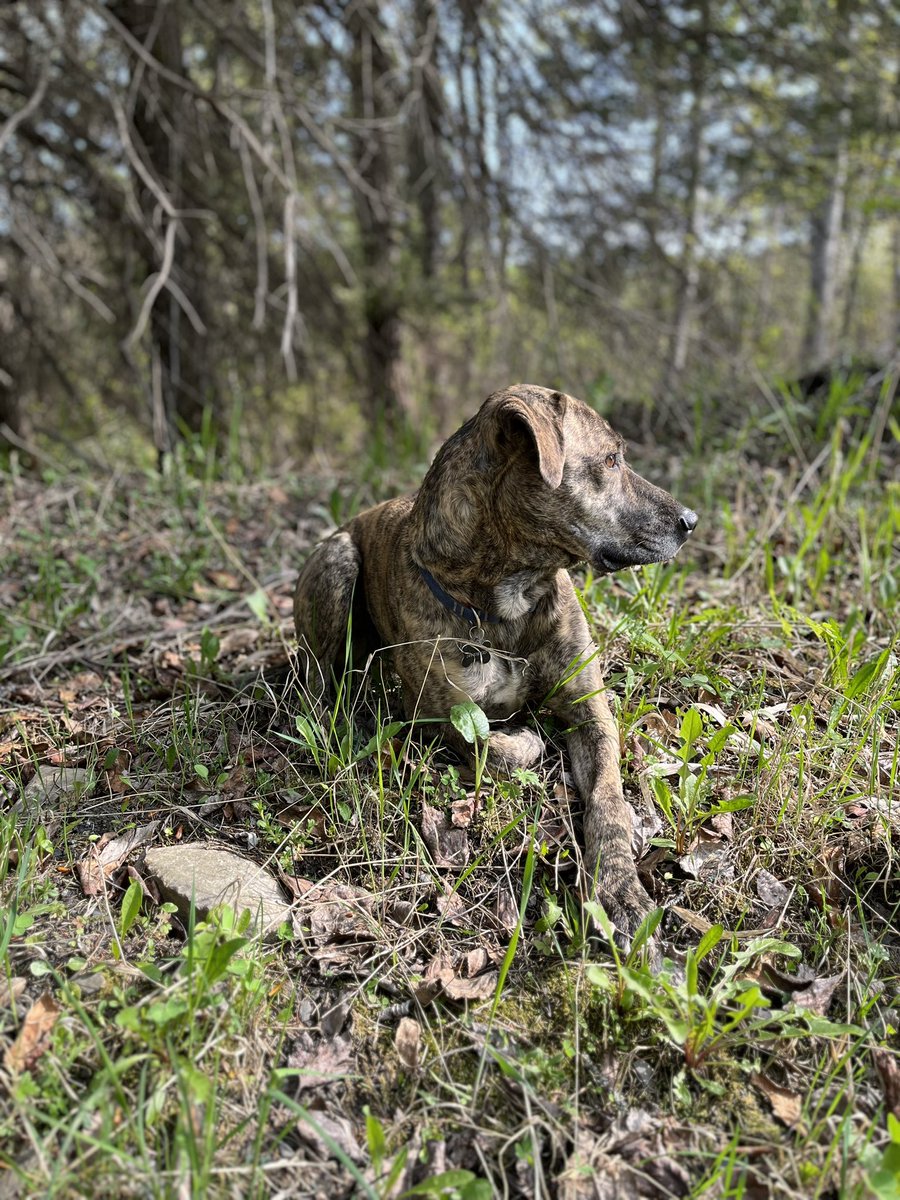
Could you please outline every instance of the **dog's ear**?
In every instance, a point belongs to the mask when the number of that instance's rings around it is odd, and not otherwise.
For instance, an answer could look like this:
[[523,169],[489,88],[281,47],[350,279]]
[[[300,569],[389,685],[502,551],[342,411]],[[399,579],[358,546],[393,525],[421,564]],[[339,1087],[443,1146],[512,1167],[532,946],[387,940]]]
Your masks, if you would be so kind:
[[500,393],[488,408],[494,444],[499,449],[508,448],[510,441],[526,436],[530,439],[536,452],[541,476],[550,488],[557,489],[561,483],[565,459],[565,449],[563,424],[567,398],[563,393],[534,388],[525,388]]

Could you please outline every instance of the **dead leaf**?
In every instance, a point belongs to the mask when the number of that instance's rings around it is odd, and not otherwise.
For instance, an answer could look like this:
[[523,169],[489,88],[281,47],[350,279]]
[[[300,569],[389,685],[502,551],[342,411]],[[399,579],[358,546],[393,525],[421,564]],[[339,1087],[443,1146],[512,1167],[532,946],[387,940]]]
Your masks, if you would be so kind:
[[759,896],[768,907],[785,907],[790,897],[790,890],[773,875],[765,870],[760,870],[757,875],[756,882],[756,889]]
[[707,882],[727,882],[734,879],[734,864],[729,860],[728,848],[720,837],[709,833],[701,828],[696,841],[691,849],[677,860],[679,865],[688,876]]
[[797,1093],[775,1083],[767,1077],[755,1072],[751,1077],[751,1081],[770,1103],[774,1116],[789,1128],[797,1125],[800,1120],[802,1112],[802,1097]]
[[677,729],[679,723],[677,714],[673,710],[663,709],[644,714],[638,723],[648,734],[661,740],[667,741],[670,733],[674,733]]
[[210,582],[217,587],[223,590],[230,591],[238,591],[241,587],[241,581],[235,573],[226,570],[212,569],[207,569],[205,573]]
[[478,947],[468,952],[465,958],[465,973],[470,978],[474,978],[487,968],[489,964],[489,956],[487,950],[483,947]]
[[362,1164],[366,1157],[355,1136],[351,1119],[342,1116],[332,1117],[318,1110],[305,1112],[296,1127],[296,1132],[310,1147],[320,1160],[336,1159],[334,1147],[339,1147],[347,1157],[355,1163]]
[[455,827],[444,812],[423,803],[421,829],[423,839],[437,867],[465,868],[469,860],[469,847],[465,830]]
[[451,824],[457,828],[464,829],[468,827],[478,808],[478,804],[474,793],[468,793],[465,797],[455,800],[451,803]]
[[11,1074],[17,1075],[33,1066],[48,1047],[50,1034],[61,1012],[61,1008],[49,992],[44,992],[33,1004],[26,1015],[15,1041],[7,1049],[4,1056],[4,1064]]
[[232,629],[221,638],[219,649],[219,657],[226,657],[252,649],[259,641],[261,631],[258,626],[247,626]]
[[796,975],[788,975],[777,968],[769,959],[765,957],[742,971],[742,978],[758,984],[764,993],[781,1001],[787,998],[798,1007],[821,1016],[825,1016],[835,991],[842,978],[840,974],[828,977],[817,977],[812,969],[803,965],[799,966]]
[[394,1043],[397,1054],[403,1066],[409,1070],[415,1070],[418,1065],[420,1053],[421,1033],[421,1027],[415,1019],[407,1017],[402,1017],[399,1022],[395,1037]]
[[440,914],[448,924],[459,926],[468,912],[466,904],[458,892],[448,887],[445,892],[437,897],[436,906]]
[[343,884],[335,884],[316,889],[301,902],[309,917],[311,933],[318,942],[367,939],[374,936],[372,913],[374,897],[361,888]]
[[891,1113],[900,1121],[900,1066],[895,1055],[886,1049],[879,1047],[873,1050],[873,1060],[881,1083],[884,1100],[885,1110]]
[[35,774],[26,787],[24,794],[25,806],[44,805],[48,806],[57,804],[62,798],[71,796],[79,800],[93,787],[95,778],[92,772],[81,768],[39,766]]
[[297,803],[291,800],[287,800],[279,808],[275,815],[279,824],[286,828],[292,829],[298,826],[315,840],[320,842],[324,839],[327,816],[323,807],[319,804]]
[[639,808],[635,808],[632,804],[628,804],[632,817],[632,851],[635,859],[639,861],[650,847],[652,839],[658,837],[663,831],[663,823],[656,810],[652,805],[648,807],[646,803]]
[[474,978],[468,979],[454,978],[444,984],[444,995],[451,999],[462,1000],[484,1000],[494,995],[499,981],[499,972],[494,969]]
[[514,932],[518,924],[519,918],[519,909],[518,904],[511,892],[502,888],[497,896],[493,909],[493,913],[500,928],[510,934]]
[[104,890],[106,882],[135,848],[148,842],[154,837],[160,825],[160,821],[153,821],[145,825],[137,827],[115,838],[104,838],[93,847],[91,853],[75,865],[83,892],[88,896],[99,894]]
[[296,1072],[295,1085],[300,1091],[313,1089],[346,1077],[349,1073],[352,1060],[352,1045],[349,1037],[340,1036],[329,1039],[314,1039],[310,1034],[302,1034],[292,1049],[287,1060],[287,1066]]
[[15,1008],[16,1002],[24,993],[27,985],[26,978],[16,976],[8,979],[0,977],[0,1007],[8,1007]]
[[673,1121],[651,1117],[644,1110],[630,1109],[600,1137],[586,1128],[576,1128],[573,1148],[557,1181],[557,1200],[656,1200],[661,1196],[675,1197],[688,1195],[692,1182],[678,1155],[685,1148],[683,1130]]
[[733,836],[733,815],[729,812],[721,812],[713,815],[704,825],[704,829],[708,832],[714,833],[724,840],[731,840]]
[[794,1002],[797,1006],[820,1016],[825,1016],[830,1005],[835,991],[843,976],[840,974],[828,977],[819,977],[814,979],[804,988],[800,988],[794,992],[793,997]]

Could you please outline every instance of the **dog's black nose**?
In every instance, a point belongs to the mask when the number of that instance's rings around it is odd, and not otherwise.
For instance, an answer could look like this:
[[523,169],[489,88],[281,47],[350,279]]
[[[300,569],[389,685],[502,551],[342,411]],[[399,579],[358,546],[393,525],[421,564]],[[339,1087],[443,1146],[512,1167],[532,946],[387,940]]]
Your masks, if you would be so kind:
[[699,519],[698,515],[694,511],[687,509],[683,509],[678,519],[679,528],[686,534],[690,534],[695,528]]

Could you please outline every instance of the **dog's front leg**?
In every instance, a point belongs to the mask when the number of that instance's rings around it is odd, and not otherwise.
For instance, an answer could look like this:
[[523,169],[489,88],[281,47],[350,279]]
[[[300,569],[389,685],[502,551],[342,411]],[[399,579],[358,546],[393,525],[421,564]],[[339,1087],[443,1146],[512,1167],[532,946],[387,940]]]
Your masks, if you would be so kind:
[[[578,678],[578,696],[567,694],[565,689],[551,700],[550,707],[568,726],[567,741],[573,778],[585,804],[584,823],[585,866],[591,880],[595,881],[596,895],[619,931],[629,940],[653,905],[638,878],[632,851],[632,817],[623,795],[619,761],[619,735],[617,726],[602,692],[585,686],[584,674]],[[602,687],[598,672],[597,688]],[[590,690],[595,693],[581,699]]]

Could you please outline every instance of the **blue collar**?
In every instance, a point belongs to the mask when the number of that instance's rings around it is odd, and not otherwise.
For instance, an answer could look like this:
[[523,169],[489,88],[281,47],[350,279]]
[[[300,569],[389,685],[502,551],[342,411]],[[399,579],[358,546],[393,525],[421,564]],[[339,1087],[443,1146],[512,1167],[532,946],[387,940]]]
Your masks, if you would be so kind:
[[463,604],[447,593],[427,570],[420,566],[419,570],[422,578],[436,598],[451,612],[456,616],[464,620],[471,626],[475,626],[487,623],[494,624],[501,623],[502,618],[493,616],[482,610]]

